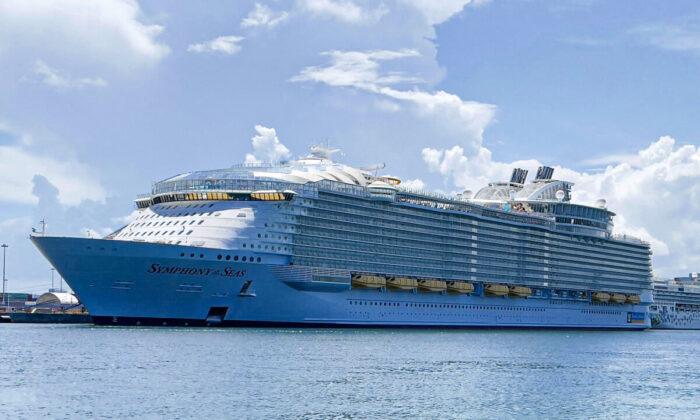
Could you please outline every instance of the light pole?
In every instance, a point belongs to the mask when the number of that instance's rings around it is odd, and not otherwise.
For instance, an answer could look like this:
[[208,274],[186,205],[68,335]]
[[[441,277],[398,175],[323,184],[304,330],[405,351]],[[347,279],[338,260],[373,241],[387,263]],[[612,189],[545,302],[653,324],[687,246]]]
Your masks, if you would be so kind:
[[51,290],[49,291],[53,292],[55,291],[54,286],[54,276],[55,268],[51,268]]
[[6,285],[5,268],[6,262],[5,264],[6,259],[5,257],[8,246],[7,244],[2,244],[1,246],[3,249],[3,269],[2,273],[3,289],[3,305],[7,308],[6,300],[7,302],[6,293]]

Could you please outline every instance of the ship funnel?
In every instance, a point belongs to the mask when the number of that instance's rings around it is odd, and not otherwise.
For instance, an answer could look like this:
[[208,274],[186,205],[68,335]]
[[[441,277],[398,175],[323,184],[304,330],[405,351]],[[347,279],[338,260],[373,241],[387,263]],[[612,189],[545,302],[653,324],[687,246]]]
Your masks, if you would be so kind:
[[527,177],[528,171],[520,168],[514,168],[510,180],[511,184],[512,183],[524,184]]
[[552,179],[553,174],[554,170],[553,168],[546,166],[542,166],[538,168],[537,174],[535,179],[538,180],[548,180]]

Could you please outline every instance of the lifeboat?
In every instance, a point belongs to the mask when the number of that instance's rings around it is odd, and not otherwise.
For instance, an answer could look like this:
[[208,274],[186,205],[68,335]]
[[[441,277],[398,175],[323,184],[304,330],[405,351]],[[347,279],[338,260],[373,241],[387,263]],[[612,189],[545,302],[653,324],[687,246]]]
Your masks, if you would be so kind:
[[509,293],[509,290],[507,286],[499,284],[484,284],[484,291],[486,295],[501,296],[503,296]]
[[593,300],[601,302],[607,302],[610,300],[610,296],[608,293],[600,292],[594,292],[592,295]]
[[356,287],[369,288],[380,288],[386,286],[386,279],[380,276],[366,275],[352,275],[352,286]]
[[475,289],[473,284],[466,282],[448,281],[446,285],[448,292],[465,294],[472,293]]
[[431,279],[418,279],[417,282],[418,288],[427,291],[431,291],[440,292],[446,290],[446,282],[441,280]]
[[613,293],[611,296],[611,300],[616,303],[623,303],[626,301],[627,297],[627,296],[623,294]]
[[627,302],[633,304],[639,304],[641,301],[641,299],[639,295],[628,295],[626,299]]
[[391,277],[386,279],[386,286],[394,289],[407,290],[413,289],[418,287],[418,283],[415,279],[399,277]]
[[521,297],[527,297],[531,295],[532,294],[532,290],[528,287],[518,286],[509,286],[508,288],[508,292],[510,296]]

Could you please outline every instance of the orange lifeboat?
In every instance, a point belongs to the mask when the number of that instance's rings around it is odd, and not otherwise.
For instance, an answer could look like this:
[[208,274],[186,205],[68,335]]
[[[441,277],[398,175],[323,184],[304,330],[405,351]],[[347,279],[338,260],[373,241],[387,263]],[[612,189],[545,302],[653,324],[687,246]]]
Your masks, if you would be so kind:
[[418,288],[425,291],[441,292],[446,290],[446,282],[441,280],[433,279],[417,279]]
[[415,279],[400,277],[390,277],[386,279],[386,287],[390,288],[402,290],[410,290],[418,287],[418,283]]
[[473,284],[466,282],[452,281],[448,281],[446,287],[447,285],[447,291],[452,293],[456,293],[467,294],[474,292],[475,289]]
[[509,293],[509,290],[507,286],[499,284],[484,284],[484,291],[486,295],[499,296],[504,296]]
[[373,288],[377,289],[386,286],[386,279],[380,276],[368,275],[361,274],[357,275],[352,275],[352,286],[356,287],[369,288]]

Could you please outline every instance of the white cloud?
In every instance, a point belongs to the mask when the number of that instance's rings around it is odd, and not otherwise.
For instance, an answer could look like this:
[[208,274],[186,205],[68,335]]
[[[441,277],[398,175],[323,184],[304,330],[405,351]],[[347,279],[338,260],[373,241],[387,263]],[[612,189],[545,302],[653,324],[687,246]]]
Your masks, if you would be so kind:
[[242,20],[241,25],[243,27],[255,27],[260,26],[273,27],[289,18],[289,13],[285,11],[281,12],[275,12],[265,5],[259,3],[255,3],[254,9]]
[[421,55],[415,50],[405,49],[400,51],[380,50],[357,52],[328,51],[322,54],[331,57],[331,64],[325,67],[313,66],[304,69],[289,80],[297,82],[308,81],[321,82],[331,86],[353,87],[414,105],[415,111],[421,116],[428,116],[435,119],[444,128],[450,127],[462,136],[466,134],[471,147],[475,150],[480,146],[484,129],[494,118],[496,106],[473,101],[462,100],[459,96],[442,91],[428,92],[415,87],[410,90],[401,90],[388,86],[401,83],[418,83],[422,79],[408,76],[400,72],[381,73],[379,62],[409,57],[415,57]]
[[238,36],[221,36],[209,41],[204,42],[202,43],[192,44],[188,46],[187,51],[203,53],[201,52],[218,52],[229,55],[234,54],[241,50],[241,46],[237,44],[245,38]]
[[[689,269],[692,263],[700,264],[700,242],[696,241],[700,228],[697,218],[700,213],[700,149],[691,145],[677,147],[673,138],[665,136],[638,152],[632,162],[624,162],[607,166],[604,171],[596,173],[582,172],[555,166],[555,178],[574,182],[573,201],[593,205],[598,198],[606,198],[609,209],[617,213],[615,231],[638,236],[650,242],[656,256],[667,258],[667,262],[654,266],[663,270],[680,269]],[[494,161],[489,150],[482,147],[477,154],[468,154],[459,146],[448,149],[423,148],[423,160],[431,171],[441,174],[456,187],[476,191],[492,180],[507,180],[513,167],[521,167],[533,173],[540,164],[537,160],[527,160],[508,163]]]
[[[88,166],[71,158],[52,156],[36,153],[29,149],[29,143],[20,141],[16,144],[0,145],[0,177],[2,184],[0,191],[0,201],[16,203],[33,204],[38,203],[38,198],[33,194],[34,176],[38,174],[47,177],[58,189],[58,199],[61,204],[68,205],[76,205],[84,200],[103,201],[106,197],[106,192]],[[9,136],[19,137],[3,125],[0,130]]]
[[276,162],[289,159],[291,156],[290,150],[280,142],[274,128],[269,128],[256,124],[255,129],[258,134],[251,138],[254,151],[252,154],[246,154],[245,163]]
[[418,51],[410,49],[398,50],[400,51],[376,50],[362,52],[352,51],[347,52],[341,51],[328,51],[320,54],[331,57],[331,64],[325,67],[317,66],[311,66],[302,70],[299,75],[292,77],[290,81],[309,81],[322,82],[332,86],[340,86],[353,87],[377,92],[380,85],[392,84],[406,82],[419,82],[420,79],[406,76],[400,73],[379,73],[380,61],[393,60],[403,58],[421,56]]
[[636,27],[629,31],[631,34],[639,36],[651,45],[660,48],[673,51],[700,51],[700,27],[686,27],[678,25],[664,24],[652,24]]
[[138,3],[133,0],[104,0],[100,1],[86,0],[43,1],[39,0],[3,0],[0,4],[0,52],[11,50],[44,49],[61,56],[82,57],[114,66],[129,69],[139,66],[157,63],[169,53],[169,48],[156,39],[163,30],[162,25],[143,23],[143,17]]
[[[115,217],[111,219],[112,224],[118,225],[120,227],[128,224],[137,219],[137,218],[141,214],[139,210],[134,210],[128,215],[119,217]],[[107,232],[110,233],[112,232]]]
[[371,25],[377,23],[389,10],[381,3],[377,8],[373,9],[364,8],[358,5],[355,1],[349,0],[300,0],[299,5],[302,10],[314,16],[322,18],[331,18],[352,24]]
[[409,4],[418,10],[423,14],[430,25],[435,25],[440,24],[448,20],[453,16],[463,10],[466,5],[477,6],[488,2],[491,0],[398,0],[404,3]]
[[41,82],[49,86],[60,89],[91,87],[103,87],[108,85],[105,80],[99,77],[95,78],[72,78],[62,75],[55,69],[49,66],[41,60],[36,60],[34,70],[37,75],[40,76]]
[[426,184],[420,179],[411,179],[407,180],[402,180],[400,186],[404,189],[416,191],[420,191],[425,190],[426,186]]

